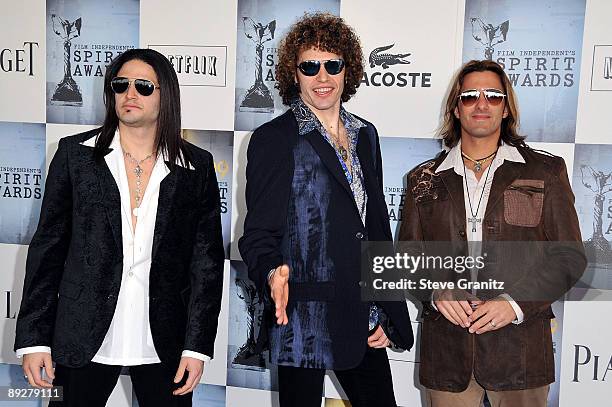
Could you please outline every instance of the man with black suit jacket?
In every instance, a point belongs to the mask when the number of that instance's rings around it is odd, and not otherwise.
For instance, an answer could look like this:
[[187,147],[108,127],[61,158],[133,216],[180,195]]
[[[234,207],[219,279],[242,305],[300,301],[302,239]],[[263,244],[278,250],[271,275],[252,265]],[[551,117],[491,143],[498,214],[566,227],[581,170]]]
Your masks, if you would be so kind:
[[239,242],[240,251],[248,267],[249,275],[265,298],[275,303],[275,319],[260,329],[260,344],[268,334],[272,362],[278,365],[280,406],[320,406],[325,369],[333,369],[353,406],[396,406],[386,348],[392,342],[399,348],[410,349],[414,342],[406,302],[370,302],[361,300],[360,262],[361,244],[365,240],[392,241],[387,209],[382,188],[382,163],[378,136],[372,124],[346,111],[342,105],[354,94],[363,74],[362,51],[357,37],[341,18],[327,14],[306,15],[292,27],[279,48],[279,61],[276,74],[283,102],[291,107],[287,112],[257,129],[252,136],[248,150],[246,197],[247,211],[243,236]]
[[[104,84],[106,118],[102,128],[61,139],[49,169],[38,227],[29,247],[22,301],[17,322],[15,350],[22,359],[24,373],[31,386],[43,388],[63,385],[64,401],[50,404],[66,406],[104,406],[117,381],[123,366],[127,365],[140,406],[191,406],[191,393],[200,380],[205,362],[212,358],[221,298],[224,255],[221,232],[219,193],[212,155],[181,139],[180,97],[177,77],[169,61],[157,51],[136,48],[120,54],[107,69]],[[41,377],[41,366],[49,379]]]

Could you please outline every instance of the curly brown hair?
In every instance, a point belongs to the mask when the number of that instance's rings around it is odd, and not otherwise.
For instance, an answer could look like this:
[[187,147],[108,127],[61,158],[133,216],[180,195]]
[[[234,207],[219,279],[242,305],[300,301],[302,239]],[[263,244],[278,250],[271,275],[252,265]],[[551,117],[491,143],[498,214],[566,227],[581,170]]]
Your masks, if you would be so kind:
[[341,98],[343,102],[347,102],[356,92],[356,88],[360,85],[363,74],[363,55],[361,45],[358,37],[351,27],[346,24],[342,18],[328,13],[318,13],[310,14],[306,13],[303,17],[290,27],[289,31],[280,44],[278,52],[278,63],[276,67],[276,86],[285,105],[289,105],[299,94],[299,86],[296,86],[295,80],[298,58],[302,52],[311,48],[340,55],[345,60],[345,80],[344,89]]

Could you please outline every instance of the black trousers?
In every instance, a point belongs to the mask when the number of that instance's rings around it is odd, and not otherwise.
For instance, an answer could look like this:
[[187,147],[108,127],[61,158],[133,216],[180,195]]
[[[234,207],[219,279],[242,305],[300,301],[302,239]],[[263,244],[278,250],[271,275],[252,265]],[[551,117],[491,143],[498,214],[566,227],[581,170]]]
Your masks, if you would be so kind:
[[[107,365],[91,362],[82,368],[71,368],[56,364],[53,386],[63,386],[63,401],[50,402],[49,407],[104,407],[118,380],[123,366]],[[186,382],[187,372],[180,383],[176,384],[173,382],[178,366],[171,366],[163,363],[129,366],[129,372],[134,390],[140,407],[192,407],[192,393],[181,396],[173,396],[172,391],[180,387]]]
[[[345,370],[334,370],[335,374],[348,397],[353,407],[396,407],[390,368],[386,349],[376,349],[368,347],[363,359],[359,365],[351,369]],[[279,400],[281,407],[320,407],[323,395],[323,389],[325,369],[318,369],[284,366],[278,365]]]

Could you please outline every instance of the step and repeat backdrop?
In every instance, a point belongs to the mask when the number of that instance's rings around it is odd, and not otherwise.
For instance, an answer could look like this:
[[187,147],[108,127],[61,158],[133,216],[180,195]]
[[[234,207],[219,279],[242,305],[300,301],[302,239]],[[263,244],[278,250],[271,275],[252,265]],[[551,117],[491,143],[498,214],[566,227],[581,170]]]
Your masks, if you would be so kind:
[[[244,201],[246,150],[253,129],[285,111],[274,85],[278,43],[292,23],[306,12],[325,11],[342,16],[361,36],[366,68],[358,94],[345,107],[375,123],[381,136],[386,196],[392,230],[397,231],[404,199],[404,174],[417,164],[435,155],[442,148],[435,136],[449,82],[457,67],[471,59],[492,59],[502,64],[517,91],[522,118],[521,129],[531,146],[562,156],[567,164],[590,263],[583,279],[564,301],[553,304],[556,317],[552,322],[557,379],[550,392],[549,406],[609,405],[612,392],[612,302],[604,300],[612,294],[612,98],[612,2],[605,0],[383,0],[309,0],[298,2],[279,0],[157,0],[4,0],[0,8],[0,284],[0,386],[21,386],[25,384],[13,347],[16,314],[20,303],[28,244],[37,225],[47,168],[61,137],[100,126],[104,113],[102,93],[104,69],[115,56],[134,47],[157,49],[171,60],[181,84],[184,137],[213,153],[220,190],[226,258],[223,302],[214,360],[206,364],[204,376],[194,395],[194,405],[219,406],[277,406],[275,371],[266,358],[252,353],[260,322],[258,318],[261,303],[236,247],[246,213]],[[425,402],[418,382],[419,346],[404,354],[389,351],[397,400],[400,406],[418,406]],[[111,407],[137,406],[129,378],[123,376],[108,403]],[[327,376],[321,405],[336,406],[348,405],[334,375]],[[419,332],[418,307],[409,302],[415,331]],[[42,402],[18,402],[19,406],[40,406]]]

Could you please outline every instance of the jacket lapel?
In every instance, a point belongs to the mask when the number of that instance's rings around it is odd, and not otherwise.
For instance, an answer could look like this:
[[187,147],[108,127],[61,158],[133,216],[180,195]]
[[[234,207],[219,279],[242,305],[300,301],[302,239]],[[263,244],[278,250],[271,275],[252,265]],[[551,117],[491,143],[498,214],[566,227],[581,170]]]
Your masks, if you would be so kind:
[[[375,150],[375,146],[371,146],[370,139],[366,127],[362,127],[359,132],[357,144],[357,153],[361,167],[364,180],[364,187],[368,197],[366,219],[366,223],[370,226],[372,217],[376,216],[386,237],[391,240],[392,238],[387,209],[385,200],[381,185],[382,180],[378,180],[377,169],[374,165],[373,154]],[[383,165],[379,161],[376,165]]]
[[[161,182],[160,187],[157,211],[152,248],[152,259],[154,259],[164,233],[165,233],[171,215],[171,211],[175,198],[175,194],[177,190],[177,186],[180,177],[179,172],[184,171],[180,166],[176,166],[174,170],[169,172],[167,176]],[[166,165],[169,166],[169,162],[166,161]]]
[[304,135],[318,155],[323,163],[329,170],[336,179],[351,196],[352,198],[352,191],[334,149],[316,129]]
[[[106,160],[103,160],[98,163],[94,163],[95,173],[97,179],[98,179],[102,193],[102,198],[101,202],[105,209],[106,215],[110,224],[114,239],[121,253],[123,251],[121,217],[121,201],[119,189],[113,176],[107,164]],[[105,153],[105,157],[113,150],[109,148]]]
[[457,175],[453,169],[449,169],[439,173],[440,177],[448,192],[454,209],[454,212],[458,218],[459,225],[464,225],[465,227],[466,221],[464,192],[463,177]]

